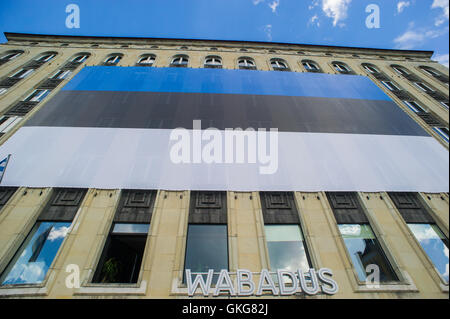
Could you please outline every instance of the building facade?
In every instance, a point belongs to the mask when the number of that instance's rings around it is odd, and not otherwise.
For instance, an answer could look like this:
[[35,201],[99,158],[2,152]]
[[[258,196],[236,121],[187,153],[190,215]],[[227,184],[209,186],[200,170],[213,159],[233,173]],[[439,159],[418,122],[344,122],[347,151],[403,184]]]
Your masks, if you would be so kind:
[[[449,197],[448,192],[305,192],[300,189],[290,192],[167,190],[31,187],[0,186],[0,298],[190,298],[185,269],[198,270],[206,279],[209,268],[217,272],[224,268],[234,283],[240,270],[250,271],[257,287],[265,269],[329,269],[339,288],[332,293],[306,285],[295,294],[282,294],[276,277],[272,289],[268,280],[266,289],[248,295],[252,298],[448,298]],[[248,42],[158,39],[72,37],[18,34],[6,34],[8,42],[0,46],[0,146],[7,141],[85,67],[91,66],[252,70],[276,72],[359,75],[367,77],[390,97],[403,112],[448,151],[449,132],[448,69],[431,60],[432,52]],[[225,288],[217,291],[217,298],[230,298],[239,293]],[[208,296],[213,298],[219,274],[215,272]],[[372,273],[378,273],[378,284],[368,281]],[[205,298],[198,288],[195,297]]]

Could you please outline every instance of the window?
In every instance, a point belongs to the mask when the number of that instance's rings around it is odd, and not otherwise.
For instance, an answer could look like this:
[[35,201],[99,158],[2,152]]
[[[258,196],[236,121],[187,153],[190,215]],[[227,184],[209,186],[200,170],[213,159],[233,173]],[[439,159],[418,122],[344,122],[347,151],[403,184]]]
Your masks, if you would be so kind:
[[443,233],[436,224],[434,220],[420,200],[416,193],[411,193],[397,192],[395,193],[389,193],[389,195],[412,234],[425,253],[429,258],[440,275],[447,284],[449,280],[448,268],[449,266],[449,252],[448,248],[449,242]]
[[22,54],[24,52],[20,51],[15,51],[11,52],[1,57],[0,60],[3,60],[10,61],[16,58]]
[[404,68],[400,66],[392,66],[393,69],[399,74],[403,76],[405,76],[409,75],[409,72]]
[[[188,227],[185,263],[185,269],[190,269],[193,273],[207,273],[209,269],[214,269],[214,272],[218,272],[223,269],[228,269],[228,246],[227,225],[220,225],[212,224],[208,225],[196,224],[190,224]],[[212,278],[217,280],[217,274]],[[202,275],[206,280],[206,274]]]
[[301,226],[299,217],[294,198],[293,193],[289,192],[262,192],[260,193],[267,247],[269,253],[270,267],[272,271],[281,270],[289,270],[294,272],[298,269],[308,272],[311,266]]
[[54,79],[64,79],[68,77],[72,72],[68,70],[64,71],[65,70],[58,70],[54,75],[49,78]]
[[117,65],[120,61],[122,57],[123,56],[118,54],[114,54],[109,56],[108,56],[104,62],[104,65]]
[[350,69],[346,64],[338,62],[333,62],[332,64],[335,69],[337,72],[347,74],[345,73],[350,73],[351,71]]
[[378,267],[380,284],[399,280],[374,233],[367,217],[360,204],[356,193],[342,192],[326,193],[337,223],[339,230],[355,271],[360,282],[365,282],[367,277],[366,269],[370,272],[367,267],[371,265]]
[[433,68],[424,66],[421,66],[420,69],[421,69],[429,75],[432,76],[443,83],[447,85],[449,84],[449,78],[448,76]]
[[49,268],[55,257],[57,252],[68,232],[71,223],[67,222],[37,222],[34,227],[17,253],[7,269],[1,279],[1,285],[22,284],[30,284],[41,283],[44,279]]
[[41,56],[37,59],[35,60],[43,62],[47,62],[53,59],[56,55],[54,54],[45,54]]
[[315,62],[309,61],[302,61],[302,64],[305,69],[309,72],[317,72],[319,71],[319,67],[318,66]]
[[41,102],[50,92],[50,90],[36,89],[38,90],[35,90],[28,96],[22,101]]
[[264,225],[266,237],[271,269],[275,271],[279,269],[295,271],[298,269],[308,272],[310,268],[310,265],[305,247],[304,240],[300,225]]
[[392,269],[369,224],[340,224],[338,226],[346,247],[350,256],[353,265],[361,282],[366,281],[366,267],[372,264],[377,265],[380,271],[380,282],[386,282],[397,281],[398,279]]
[[426,112],[425,109],[420,106],[417,102],[413,101],[404,101],[404,102],[410,109],[416,113],[421,112],[425,113]]
[[118,207],[115,213],[113,223],[109,234],[106,240],[105,245],[94,275],[92,282],[97,283],[137,283],[139,276],[150,225],[154,203],[156,195],[156,191],[132,190],[122,190],[121,196]]
[[5,88],[0,88],[0,95],[4,94],[5,92],[6,94],[7,89]]
[[400,88],[393,83],[395,82],[389,81],[381,81],[383,85],[391,91],[400,91]]
[[84,197],[86,190],[70,189],[55,189],[51,199],[41,214],[30,232],[3,273],[0,278],[0,285],[35,284],[42,283],[58,251],[69,231],[73,219]]
[[425,84],[421,82],[414,82],[414,85],[420,89],[421,90],[425,92],[433,92],[436,91],[432,89]]
[[[191,279],[195,278],[198,273],[207,273],[209,269],[213,269],[215,273],[223,269],[228,269],[228,241],[227,218],[226,192],[195,191],[191,193],[185,259],[183,278],[183,282],[186,282],[186,270],[190,268],[192,275]],[[218,274],[214,274],[213,280],[217,280]],[[207,274],[201,274],[206,281]]]
[[449,129],[445,127],[433,127],[433,130],[439,134],[448,144],[449,141]]
[[379,71],[376,67],[369,65],[365,64],[364,66],[363,64],[364,69],[370,73],[374,74],[375,73],[379,73]]
[[445,102],[444,101],[440,102],[442,106],[444,106],[448,111],[449,107],[449,102]]
[[182,67],[187,67],[189,59],[188,56],[184,55],[178,55],[180,56],[176,56],[172,59],[171,66]]
[[156,58],[155,55],[144,55],[146,56],[142,56],[138,61],[138,65],[145,66],[152,66],[154,63]]
[[222,66],[222,60],[220,57],[216,56],[209,56],[205,58],[204,68],[221,68]]
[[244,57],[245,58],[239,58],[238,61],[238,65],[239,69],[251,69],[255,70],[256,69],[256,65],[253,59]]
[[287,64],[284,60],[278,59],[271,59],[271,61],[270,62],[273,69],[273,70],[278,71],[288,71],[289,69]]
[[428,67],[422,67],[420,68],[428,74],[434,77],[439,76],[440,74],[440,73],[433,69]]
[[149,224],[119,223],[114,223],[110,234],[106,243],[101,261],[97,268],[97,272],[93,281],[97,283],[136,283],[139,275],[149,227]]
[[18,78],[22,79],[27,77],[28,76],[35,71],[33,70],[35,69],[21,69],[15,73],[10,77],[14,78]]
[[448,271],[449,267],[449,247],[449,241],[442,232],[437,226],[436,224],[415,224],[409,223],[408,226],[412,233],[432,262],[445,281],[448,283],[449,279],[449,275]]
[[72,59],[72,62],[79,63],[81,63],[85,61],[89,56],[90,55],[79,55],[77,56]]

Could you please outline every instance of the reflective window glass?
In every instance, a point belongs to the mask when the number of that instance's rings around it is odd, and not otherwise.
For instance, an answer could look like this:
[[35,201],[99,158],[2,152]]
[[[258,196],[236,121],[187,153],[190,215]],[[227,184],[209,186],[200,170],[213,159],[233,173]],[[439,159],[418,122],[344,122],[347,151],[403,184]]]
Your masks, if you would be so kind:
[[[214,269],[214,272],[218,272],[223,269],[228,269],[228,255],[227,232],[227,226],[210,224],[206,225],[200,224],[190,224],[188,228],[185,263],[185,269],[189,269],[193,272],[203,272],[207,273],[209,269]],[[213,280],[214,282],[216,280],[218,275],[214,275]],[[203,275],[205,279],[206,281],[206,275]],[[195,278],[194,274],[191,278]]]
[[273,271],[279,270],[287,270],[295,272],[298,268],[304,271],[309,271],[310,265],[308,260],[303,237],[302,232],[299,225],[266,225],[265,230],[268,252],[269,252],[270,266]]
[[340,224],[338,226],[351,259],[354,267],[358,275],[359,280],[363,282],[366,281],[366,267],[369,265],[374,265],[378,266],[380,278],[380,282],[386,282],[397,281],[398,279],[373,232],[369,224]]
[[437,226],[433,224],[408,224],[408,226],[426,253],[433,263],[435,267],[448,284],[449,278],[449,251],[448,247],[449,241]]
[[149,228],[149,224],[134,224],[120,223],[116,223],[113,229],[113,233],[147,233]]
[[63,222],[39,222],[38,221],[7,268],[1,278],[1,285],[16,284],[33,284],[40,283],[44,280],[48,270],[52,263],[62,243],[68,232],[71,223]]

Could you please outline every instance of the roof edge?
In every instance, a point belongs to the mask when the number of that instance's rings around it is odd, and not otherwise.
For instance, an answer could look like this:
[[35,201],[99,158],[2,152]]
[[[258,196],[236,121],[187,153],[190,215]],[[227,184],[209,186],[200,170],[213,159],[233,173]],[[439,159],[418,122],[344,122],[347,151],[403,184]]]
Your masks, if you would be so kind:
[[234,44],[243,43],[274,46],[278,45],[289,46],[296,46],[316,48],[328,48],[348,50],[363,51],[369,50],[383,52],[400,53],[410,55],[424,55],[430,58],[434,55],[434,51],[426,50],[411,50],[393,49],[373,48],[359,47],[343,46],[323,45],[307,44],[295,43],[275,42],[255,41],[233,40],[220,40],[184,38],[166,38],[144,37],[127,37],[105,36],[89,36],[67,35],[43,34],[3,32],[7,40],[14,40],[18,38],[40,39],[46,37],[53,37],[56,39],[88,39],[90,38],[98,40],[115,40],[120,39],[124,40],[137,41],[153,40],[158,41],[193,41],[214,43],[218,42]]

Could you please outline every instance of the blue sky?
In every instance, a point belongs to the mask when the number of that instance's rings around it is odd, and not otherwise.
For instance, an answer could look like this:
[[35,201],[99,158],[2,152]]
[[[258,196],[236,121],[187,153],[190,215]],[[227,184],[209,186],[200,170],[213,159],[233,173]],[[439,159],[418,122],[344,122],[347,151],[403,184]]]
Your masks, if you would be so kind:
[[[72,35],[117,36],[243,40],[366,47],[429,50],[435,51],[435,59],[448,66],[449,56],[449,0],[198,0],[130,0],[126,1],[110,0],[0,0],[2,4],[0,12],[0,42],[6,42],[2,32],[15,32]],[[80,28],[67,29],[65,22],[67,15],[65,8],[72,3],[80,7]],[[370,13],[366,13],[366,7],[371,4],[376,4],[380,9],[380,28],[366,28],[366,19]]]

